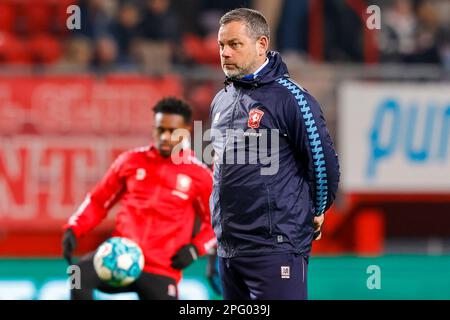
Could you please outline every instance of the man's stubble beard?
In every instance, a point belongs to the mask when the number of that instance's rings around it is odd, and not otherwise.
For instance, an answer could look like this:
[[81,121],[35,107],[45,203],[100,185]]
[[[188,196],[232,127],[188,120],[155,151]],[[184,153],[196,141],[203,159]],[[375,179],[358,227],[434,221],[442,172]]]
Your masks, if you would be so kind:
[[245,70],[239,69],[231,71],[229,71],[225,69],[223,69],[223,70],[225,74],[228,78],[236,79],[240,79],[245,76]]
[[252,73],[250,70],[254,70],[256,69],[256,65],[257,61],[255,58],[255,61],[246,68],[245,69],[238,66],[236,66],[237,68],[235,75],[233,70],[231,72],[224,69],[223,70],[226,76],[233,79],[240,79],[249,74]]

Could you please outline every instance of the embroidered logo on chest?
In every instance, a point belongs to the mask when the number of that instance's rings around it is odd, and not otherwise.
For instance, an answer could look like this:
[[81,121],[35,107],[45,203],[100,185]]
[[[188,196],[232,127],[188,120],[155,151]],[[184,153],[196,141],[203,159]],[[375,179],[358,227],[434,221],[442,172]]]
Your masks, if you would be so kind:
[[136,180],[140,181],[145,179],[146,175],[146,170],[143,168],[138,168],[136,171]]
[[259,128],[261,120],[264,114],[264,112],[258,109],[253,109],[249,111],[248,125],[249,127],[254,129]]
[[182,174],[178,174],[177,176],[176,189],[179,191],[184,192],[188,192],[190,188],[192,180],[189,176]]

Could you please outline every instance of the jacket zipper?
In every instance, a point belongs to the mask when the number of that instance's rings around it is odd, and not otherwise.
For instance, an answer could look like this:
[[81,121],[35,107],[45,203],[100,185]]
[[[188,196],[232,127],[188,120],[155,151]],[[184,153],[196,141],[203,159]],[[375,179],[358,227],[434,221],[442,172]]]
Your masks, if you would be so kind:
[[[222,163],[220,175],[220,194],[219,196],[220,208],[223,208],[222,196],[223,194],[223,180],[225,161],[227,141],[227,139],[225,139],[225,143],[223,152],[222,157]],[[237,102],[239,101],[241,93],[239,89],[236,89],[236,97],[232,104],[233,108],[230,122],[228,124],[227,129],[232,129],[232,128],[234,124],[234,118],[236,110]],[[227,245],[225,239],[225,215],[223,211],[222,213],[221,221],[222,227],[222,238],[225,245],[227,248]]]
[[[147,241],[148,234],[150,230],[150,227],[153,221],[153,217],[152,215],[148,215],[150,216],[146,217],[148,220],[146,224],[145,230],[144,230],[142,242]],[[152,198],[151,199],[150,204],[151,204],[155,203],[156,199],[157,199],[160,193],[161,186],[159,182],[156,187],[155,191]],[[164,176],[165,171],[165,167],[164,163],[161,167],[161,176]]]

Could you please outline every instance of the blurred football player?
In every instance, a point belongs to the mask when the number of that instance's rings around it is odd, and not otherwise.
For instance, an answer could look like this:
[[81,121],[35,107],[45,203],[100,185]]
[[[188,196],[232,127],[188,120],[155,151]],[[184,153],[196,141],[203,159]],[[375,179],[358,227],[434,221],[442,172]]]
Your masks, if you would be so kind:
[[[113,163],[103,178],[88,194],[83,202],[64,227],[63,246],[63,254],[69,264],[72,264],[72,254],[78,240],[99,224],[107,215],[109,210],[120,200],[121,206],[116,218],[113,236],[124,237],[134,241],[141,247],[145,258],[145,265],[140,277],[127,287],[118,288],[112,287],[101,281],[94,270],[93,259],[94,253],[89,254],[76,263],[81,269],[81,289],[71,289],[71,299],[93,299],[94,288],[109,293],[133,291],[137,293],[140,299],[178,299],[177,285],[182,276],[182,271],[199,257],[212,251],[216,243],[210,220],[210,213],[208,203],[212,187],[212,178],[210,170],[198,160],[189,148],[179,148],[183,143],[183,134],[176,139],[173,134],[175,130],[182,129],[189,133],[192,114],[191,108],[187,103],[175,98],[164,98],[153,107],[154,115],[153,144],[122,153]],[[200,222],[197,232],[193,233],[196,216]],[[175,163],[173,155],[183,160]]]

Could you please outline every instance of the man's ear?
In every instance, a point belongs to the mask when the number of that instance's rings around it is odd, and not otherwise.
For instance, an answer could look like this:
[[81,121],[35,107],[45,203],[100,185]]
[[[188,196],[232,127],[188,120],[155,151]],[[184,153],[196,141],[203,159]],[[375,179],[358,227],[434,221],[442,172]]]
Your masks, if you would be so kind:
[[258,43],[258,55],[261,56],[265,56],[269,46],[269,41],[267,37],[263,36],[261,37],[260,37],[257,43]]

